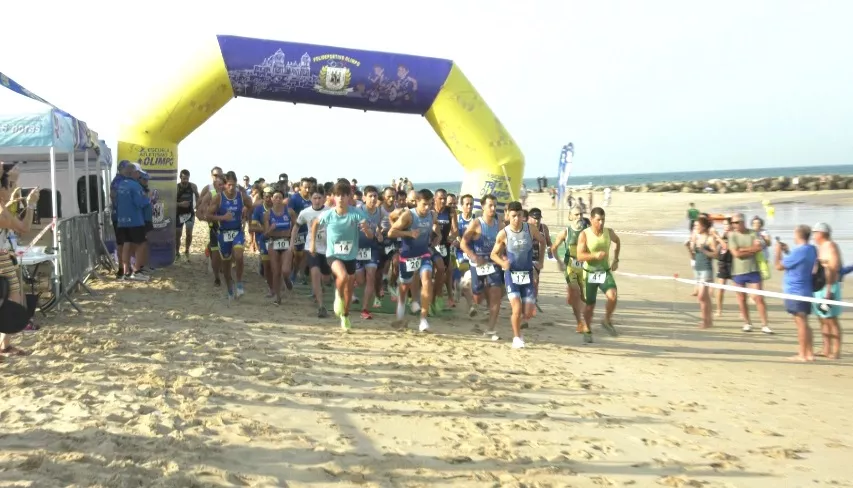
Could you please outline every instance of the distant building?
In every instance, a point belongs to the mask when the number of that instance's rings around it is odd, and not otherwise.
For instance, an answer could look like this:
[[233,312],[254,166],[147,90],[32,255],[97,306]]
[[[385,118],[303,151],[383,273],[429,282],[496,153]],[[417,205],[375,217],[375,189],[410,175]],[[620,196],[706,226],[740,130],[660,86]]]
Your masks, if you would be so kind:
[[236,95],[255,95],[276,93],[281,92],[288,93],[298,88],[311,89],[318,83],[318,76],[311,73],[311,57],[307,52],[303,54],[299,61],[287,61],[285,53],[279,48],[275,53],[263,60],[260,64],[256,64],[252,69],[238,70],[229,70],[229,76]]

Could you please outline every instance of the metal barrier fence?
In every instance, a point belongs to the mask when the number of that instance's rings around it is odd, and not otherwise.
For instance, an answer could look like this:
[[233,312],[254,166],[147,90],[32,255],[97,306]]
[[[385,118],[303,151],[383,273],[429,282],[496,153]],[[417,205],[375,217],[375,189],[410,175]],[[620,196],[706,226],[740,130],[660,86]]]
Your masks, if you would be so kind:
[[100,214],[100,231],[102,232],[101,236],[104,242],[116,242],[115,230],[112,224],[110,211],[111,210],[107,209]]
[[57,227],[59,266],[58,290],[56,290],[57,302],[61,310],[61,299],[65,299],[80,313],[80,308],[71,297],[71,293],[79,286],[91,295],[96,295],[85,283],[86,279],[93,274],[96,268],[101,265],[112,267],[113,262],[101,237],[101,223],[102,215],[97,212],[85,214],[59,220]]

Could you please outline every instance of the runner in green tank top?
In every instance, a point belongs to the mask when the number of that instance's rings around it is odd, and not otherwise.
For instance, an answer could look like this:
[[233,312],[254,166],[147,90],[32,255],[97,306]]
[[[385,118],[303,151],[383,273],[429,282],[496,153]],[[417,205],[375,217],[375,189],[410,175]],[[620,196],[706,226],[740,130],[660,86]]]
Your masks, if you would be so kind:
[[[605,227],[605,211],[599,207],[594,207],[591,212],[590,227],[584,230],[579,237],[577,246],[578,260],[583,262],[583,272],[582,276],[585,306],[584,315],[587,324],[591,324],[596,302],[596,295],[600,289],[605,295],[607,302],[604,319],[602,325],[613,336],[617,335],[612,323],[612,316],[617,304],[617,288],[613,273],[617,270],[621,245],[619,238],[613,230]],[[611,244],[615,245],[612,262],[610,258]]]
[[565,265],[565,278],[567,285],[567,303],[571,306],[577,321],[577,327],[576,332],[583,333],[585,342],[592,342],[591,331],[588,324],[583,317],[583,307],[582,266],[577,259],[577,243],[581,234],[588,226],[588,221],[583,217],[581,208],[575,205],[570,211],[570,225],[558,235],[551,247],[552,254],[557,256],[559,247],[565,243],[566,249],[563,261]]

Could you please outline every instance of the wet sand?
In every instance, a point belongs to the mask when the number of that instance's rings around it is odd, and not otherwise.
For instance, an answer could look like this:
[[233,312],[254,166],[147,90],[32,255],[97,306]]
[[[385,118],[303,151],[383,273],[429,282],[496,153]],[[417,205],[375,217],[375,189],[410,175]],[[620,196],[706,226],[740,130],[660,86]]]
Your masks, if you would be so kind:
[[[706,487],[853,486],[853,439],[847,394],[853,387],[852,360],[794,365],[785,359],[795,352],[794,327],[777,301],[770,301],[774,336],[742,333],[733,299],[712,330],[698,331],[698,309],[687,285],[619,277],[620,303],[616,318],[619,338],[596,332],[594,345],[583,346],[564,300],[564,283],[553,262],[543,275],[542,310],[526,335],[528,350],[512,351],[507,340],[494,343],[471,332],[474,322],[461,310],[432,321],[435,335],[391,332],[389,315],[376,315],[372,322],[353,317],[354,333],[342,337],[335,319],[317,319],[307,296],[293,296],[277,309],[264,298],[254,256],[247,266],[247,295],[228,309],[207,272],[199,244],[192,260],[158,272],[151,283],[92,282],[98,297],[80,297],[85,315],[66,311],[41,322],[44,329],[15,342],[33,352],[29,358],[9,358],[0,366],[4,387],[0,393],[0,486],[204,487],[237,486],[539,486],[639,486]],[[614,194],[607,224],[625,232],[672,228],[682,220],[689,200],[706,209],[763,199],[755,195]],[[622,272],[689,275],[689,260],[682,246],[659,238],[623,233]],[[528,202],[544,206],[546,222],[557,221],[545,198],[534,194]],[[504,309],[499,330],[509,336],[508,317]],[[196,241],[202,243],[204,226],[196,225]],[[787,193],[766,197],[811,198]],[[780,288],[777,274],[769,288]]]

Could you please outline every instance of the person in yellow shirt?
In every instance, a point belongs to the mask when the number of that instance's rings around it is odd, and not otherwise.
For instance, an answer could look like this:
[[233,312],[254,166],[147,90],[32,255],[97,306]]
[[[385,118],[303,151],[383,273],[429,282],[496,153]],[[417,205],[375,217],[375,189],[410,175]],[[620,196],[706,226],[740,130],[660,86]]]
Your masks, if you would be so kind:
[[561,245],[565,243],[567,249],[564,257],[565,269],[565,278],[567,285],[567,302],[572,307],[577,323],[577,332],[584,334],[584,341],[588,343],[592,342],[591,330],[583,315],[583,309],[582,264],[577,258],[577,245],[580,234],[589,226],[589,221],[583,217],[581,206],[575,206],[571,208],[569,217],[570,223],[565,229],[561,231],[551,245],[551,252],[555,257]]
[[[612,317],[617,304],[617,288],[613,273],[617,270],[621,245],[619,238],[613,230],[605,227],[605,211],[600,207],[596,207],[591,210],[590,217],[590,227],[582,231],[578,238],[577,249],[577,260],[583,263],[582,283],[583,295],[585,304],[584,317],[587,324],[591,323],[595,307],[597,294],[599,290],[605,294],[607,301],[604,320],[601,325],[612,335],[616,337],[617,333],[612,323]],[[611,245],[613,245],[613,260],[610,260]]]

